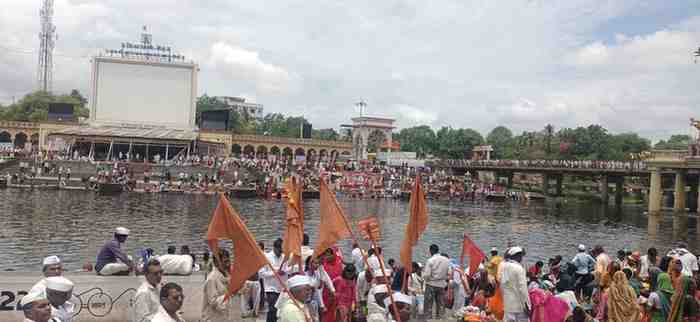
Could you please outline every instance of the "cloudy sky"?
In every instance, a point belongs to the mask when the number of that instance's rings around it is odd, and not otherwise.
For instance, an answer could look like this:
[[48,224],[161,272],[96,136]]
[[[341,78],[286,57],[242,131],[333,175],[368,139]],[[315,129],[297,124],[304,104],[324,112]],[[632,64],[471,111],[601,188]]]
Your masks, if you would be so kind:
[[[200,63],[199,94],[243,96],[265,106],[265,111],[306,116],[317,127],[337,127],[359,113],[353,104],[365,99],[368,114],[396,117],[399,127],[418,125],[471,127],[485,134],[493,127],[504,124],[516,132],[541,129],[548,122],[559,128],[598,123],[614,132],[633,131],[655,140],[675,133],[689,134],[688,117],[700,117],[700,64],[694,64],[692,52],[700,46],[700,3],[695,0],[620,0],[600,1],[578,0],[537,0],[369,1],[262,0],[248,1],[218,0],[194,1],[180,0],[55,0],[55,22],[59,36],[56,48],[54,88],[59,92],[75,88],[88,92],[89,56],[105,48],[117,48],[122,41],[137,41],[142,24],[149,25],[155,43],[168,44]],[[0,16],[0,102],[6,103],[34,89],[36,80],[40,0],[4,0]]]

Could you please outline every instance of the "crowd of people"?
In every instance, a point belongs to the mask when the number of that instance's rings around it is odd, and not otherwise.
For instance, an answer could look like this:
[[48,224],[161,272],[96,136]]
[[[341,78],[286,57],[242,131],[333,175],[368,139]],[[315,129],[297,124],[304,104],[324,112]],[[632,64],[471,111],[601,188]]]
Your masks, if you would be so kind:
[[[267,322],[408,321],[415,319],[450,319],[462,321],[549,322],[684,322],[700,320],[698,258],[682,243],[664,253],[650,247],[643,256],[639,251],[620,250],[612,257],[600,246],[589,248],[580,244],[570,260],[557,255],[545,263],[540,261],[525,265],[526,250],[519,246],[507,247],[502,254],[494,246],[473,272],[466,263],[459,263],[433,243],[427,250],[429,257],[424,263],[413,262],[410,268],[403,267],[392,259],[385,260],[381,247],[371,248],[366,252],[355,243],[346,257],[340,248],[334,247],[315,255],[308,235],[304,234],[300,265],[284,257],[282,239],[276,239],[265,255],[270,264],[249,277],[235,297],[227,298],[229,272],[238,265],[226,250],[220,250],[217,256],[204,255],[200,266],[186,245],[178,256],[173,246],[164,256],[154,256],[151,250],[145,251],[143,260],[135,261],[121,249],[131,231],[119,226],[97,255],[95,272],[102,276],[139,274],[146,278],[134,295],[130,321],[183,321],[179,314],[185,294],[180,286],[174,283],[162,284],[163,275],[169,273],[166,255],[190,258],[186,265],[197,266],[183,276],[200,269],[206,273],[203,288],[201,321],[228,321],[264,317]],[[60,257],[50,256],[44,259],[43,277],[22,300],[22,307],[28,320],[38,322],[56,321],[71,322],[75,306],[69,301],[74,284],[63,276]],[[261,251],[265,251],[265,244],[259,241]]]
[[443,163],[447,165],[466,167],[505,167],[528,168],[556,168],[579,169],[596,169],[619,170],[646,170],[646,163],[642,161],[620,161],[598,160],[463,160],[459,160],[442,160],[438,163]]

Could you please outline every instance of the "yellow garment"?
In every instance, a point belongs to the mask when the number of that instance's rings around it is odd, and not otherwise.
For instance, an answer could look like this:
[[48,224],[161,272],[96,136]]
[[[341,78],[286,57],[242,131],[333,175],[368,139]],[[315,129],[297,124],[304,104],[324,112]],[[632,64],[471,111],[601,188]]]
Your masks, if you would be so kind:
[[629,285],[626,275],[622,271],[618,271],[613,276],[612,283],[608,290],[608,301],[607,305],[608,309],[608,322],[637,322],[641,321],[641,315],[635,292]]
[[498,276],[498,268],[503,260],[503,257],[496,255],[491,258],[488,264],[487,269],[489,275],[496,277]]

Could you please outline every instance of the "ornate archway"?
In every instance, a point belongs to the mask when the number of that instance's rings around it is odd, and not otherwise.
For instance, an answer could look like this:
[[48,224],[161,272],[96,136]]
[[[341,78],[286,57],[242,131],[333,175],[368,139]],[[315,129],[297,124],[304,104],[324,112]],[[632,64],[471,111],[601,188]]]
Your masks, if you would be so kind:
[[268,150],[266,146],[262,145],[259,145],[256,152],[256,157],[259,158],[264,159],[262,158],[267,158]]
[[26,142],[27,144],[28,137],[24,132],[20,132],[15,135],[14,146],[16,148],[21,148],[21,149],[25,148]]
[[388,138],[386,136],[385,132],[380,130],[374,130],[368,135],[367,142],[367,151],[370,153],[374,153],[379,152],[380,147],[386,142]]
[[272,146],[270,149],[269,153],[271,154],[279,157],[281,152],[280,148],[276,146]]
[[305,156],[306,154],[303,148],[298,148],[294,151],[294,155],[297,156]]
[[12,136],[9,132],[5,131],[1,131],[0,134],[0,143],[11,143],[12,141]]
[[255,153],[255,148],[251,145],[246,145],[243,149],[243,154],[247,157],[253,156]]
[[292,156],[293,154],[293,150],[289,147],[285,147],[283,150],[282,155],[287,156]]
[[242,152],[242,147],[238,144],[233,144],[231,149],[231,153],[236,156],[240,156],[240,155]]

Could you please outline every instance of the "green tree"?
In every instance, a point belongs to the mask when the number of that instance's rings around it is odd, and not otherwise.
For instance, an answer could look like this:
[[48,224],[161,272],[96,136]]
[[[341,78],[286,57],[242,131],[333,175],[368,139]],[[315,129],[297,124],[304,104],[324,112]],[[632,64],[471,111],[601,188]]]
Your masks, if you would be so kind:
[[404,128],[397,134],[395,134],[394,140],[399,142],[401,145],[401,151],[406,151],[415,152],[419,158],[424,158],[429,154],[433,154],[436,149],[436,134],[429,126],[424,125],[408,128]]
[[552,149],[551,144],[552,146],[552,140],[554,133],[554,126],[550,124],[547,124],[544,129],[545,139],[546,143],[545,148],[546,148],[546,152],[548,155],[552,153]]
[[339,135],[333,128],[329,128],[327,129],[313,130],[312,133],[312,138],[316,139],[334,141],[338,140],[339,136]]
[[667,150],[684,150],[688,149],[688,147],[691,141],[691,137],[688,135],[673,135],[667,140],[661,140],[654,145],[654,149]]
[[450,127],[443,127],[436,133],[437,141],[437,149],[436,153],[439,157],[444,158],[461,159],[469,157],[474,146],[484,143],[483,137],[476,131],[472,129],[454,129]]
[[26,95],[14,104],[4,107],[0,113],[0,119],[6,120],[23,121],[30,121],[35,122],[47,120],[48,116],[48,108],[50,103],[68,103],[74,105],[77,116],[84,117],[89,117],[89,110],[85,107],[86,101],[76,89],[72,93],[77,95],[52,95],[51,93],[40,91],[33,92]]
[[497,126],[496,128],[492,129],[490,133],[487,135],[486,142],[493,147],[494,150],[492,154],[492,158],[497,159],[509,159],[513,158],[514,154],[515,144],[511,130],[504,126]]

